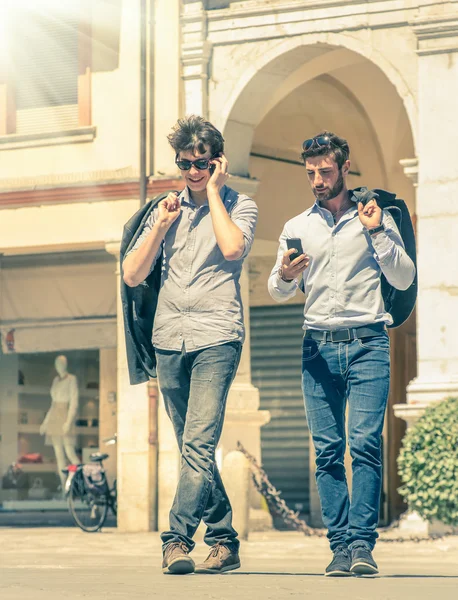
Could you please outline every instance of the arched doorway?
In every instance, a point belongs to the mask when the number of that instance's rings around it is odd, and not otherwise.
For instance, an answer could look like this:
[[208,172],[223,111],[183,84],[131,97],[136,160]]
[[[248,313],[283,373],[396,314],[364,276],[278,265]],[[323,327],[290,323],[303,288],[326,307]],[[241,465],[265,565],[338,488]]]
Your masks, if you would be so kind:
[[[258,58],[241,78],[238,91],[226,106],[224,133],[232,171],[240,175],[248,175],[260,181],[257,198],[260,211],[256,237],[263,250],[256,252],[250,260],[251,270],[259,277],[267,279],[269,268],[273,266],[276,243],[284,223],[311,205],[313,200],[300,159],[301,141],[326,128],[349,140],[352,164],[349,187],[369,186],[388,189],[405,199],[413,215],[415,211],[415,188],[404,173],[400,160],[415,157],[415,109],[411,94],[403,85],[402,77],[391,64],[383,69],[383,57],[378,56],[378,64],[347,43],[348,38],[334,39],[346,45],[327,44],[301,45],[300,40],[283,42],[284,52],[274,47],[271,55]],[[292,318],[299,328],[297,305],[303,299],[297,296],[289,308],[275,306],[265,294],[252,294],[250,302],[252,310],[252,379],[261,392],[261,407],[272,411],[272,421],[262,430],[263,458],[265,468],[279,488],[290,489],[295,468],[307,468],[305,452],[302,463],[298,455],[299,441],[304,422],[297,419],[300,409],[300,360],[287,374],[288,379],[296,378],[298,390],[285,387],[285,370],[292,361],[290,342],[278,335],[283,323],[290,327]],[[391,405],[405,402],[407,384],[416,376],[415,319],[414,315],[401,329],[392,332],[392,385],[385,429],[385,474],[383,522],[388,522],[399,515],[405,508],[399,495],[396,461],[404,431],[403,423],[394,417]],[[302,503],[296,499],[308,492],[304,484],[301,490],[291,489],[290,498],[297,508],[310,505],[308,498]],[[273,362],[266,361],[265,330],[272,330],[271,347]],[[276,337],[283,339],[281,348],[273,348]],[[288,356],[287,363],[282,364],[282,356]]]

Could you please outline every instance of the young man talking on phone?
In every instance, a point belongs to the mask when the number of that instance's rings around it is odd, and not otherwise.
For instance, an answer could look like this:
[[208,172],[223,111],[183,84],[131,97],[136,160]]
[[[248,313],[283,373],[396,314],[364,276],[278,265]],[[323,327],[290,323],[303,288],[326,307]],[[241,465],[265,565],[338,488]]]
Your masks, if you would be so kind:
[[[184,574],[193,572],[220,573],[240,567],[238,534],[232,526],[231,506],[215,462],[215,451],[222,431],[227,395],[238,366],[245,334],[239,281],[243,262],[252,245],[257,218],[257,208],[255,202],[225,185],[229,176],[222,135],[212,124],[197,115],[178,120],[168,139],[176,154],[176,163],[187,186],[180,195],[172,193],[154,209],[133,249],[123,261],[123,276],[126,284],[133,287],[142,283],[153,269],[162,251],[162,276],[153,330],[153,344],[156,354],[158,378],[166,409],[174,428],[181,454],[181,470],[176,494],[170,514],[170,529],[162,534],[164,573]],[[207,527],[204,541],[212,547],[208,559],[196,567],[189,553],[194,547],[193,536],[202,519]]]
[[[298,278],[302,275],[305,293],[302,359],[302,383],[307,419],[316,452],[316,478],[324,522],[334,557],[326,570],[326,576],[348,576],[354,574],[374,574],[379,571],[371,553],[376,541],[382,478],[381,439],[389,388],[390,368],[390,347],[386,326],[392,324],[392,316],[386,312],[382,295],[380,277],[382,273],[393,287],[400,290],[408,289],[415,277],[415,266],[405,251],[404,245],[392,216],[378,206],[374,198],[364,205],[345,185],[350,166],[348,142],[332,133],[324,132],[304,142],[302,155],[315,199],[313,206],[286,223],[280,238],[277,260],[268,282],[269,292],[276,301],[283,302],[294,296],[298,288]],[[346,440],[345,412],[348,403],[348,443],[352,459],[352,498],[348,492],[344,463]],[[290,262],[294,249],[287,250],[287,239],[299,238],[304,252]]]

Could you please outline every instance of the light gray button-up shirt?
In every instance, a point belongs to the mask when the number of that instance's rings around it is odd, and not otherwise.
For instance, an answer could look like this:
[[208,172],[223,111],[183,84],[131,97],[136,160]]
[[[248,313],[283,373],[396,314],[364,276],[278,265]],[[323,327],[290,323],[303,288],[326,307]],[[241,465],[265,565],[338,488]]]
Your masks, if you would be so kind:
[[278,274],[283,255],[287,251],[286,238],[300,238],[304,251],[310,258],[310,264],[303,274],[305,290],[304,329],[326,330],[355,327],[377,323],[393,324],[392,316],[385,309],[381,291],[380,272],[384,274],[389,283],[397,289],[403,290],[408,288],[414,280],[415,266],[405,251],[403,242],[392,216],[384,210],[382,221],[386,230],[371,238],[360,222],[356,205],[348,210],[335,226],[331,212],[316,203],[311,208],[287,222],[280,237],[280,244],[276,262],[268,281],[269,294],[278,302],[286,301],[295,295],[298,287],[297,279],[290,283],[283,281]]
[[[232,261],[226,260],[216,242],[208,203],[198,208],[192,200],[186,187],[180,195],[181,213],[166,233],[162,247],[151,266],[150,273],[163,249],[161,286],[153,329],[153,346],[161,350],[181,351],[183,347],[189,352],[233,341],[244,341],[245,334],[239,281],[244,259],[251,249],[257,220],[257,206],[252,199],[224,185],[221,191],[221,198],[232,220],[242,231],[245,242],[245,249],[242,258]],[[136,250],[150,233],[158,215],[157,207],[152,212],[132,251]]]

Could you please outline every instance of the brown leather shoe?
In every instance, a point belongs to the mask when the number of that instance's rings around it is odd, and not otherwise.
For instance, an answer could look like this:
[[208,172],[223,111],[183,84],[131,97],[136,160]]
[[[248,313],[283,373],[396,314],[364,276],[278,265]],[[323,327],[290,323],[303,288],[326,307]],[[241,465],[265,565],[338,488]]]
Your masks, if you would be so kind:
[[217,574],[236,569],[240,567],[240,558],[238,553],[230,549],[231,548],[223,543],[217,543],[212,548],[206,560],[202,563],[196,566],[195,571],[196,573],[207,574]]
[[193,560],[189,555],[189,549],[184,542],[171,542],[165,548],[162,566],[163,573],[172,574],[186,574],[193,573],[195,569],[195,564]]

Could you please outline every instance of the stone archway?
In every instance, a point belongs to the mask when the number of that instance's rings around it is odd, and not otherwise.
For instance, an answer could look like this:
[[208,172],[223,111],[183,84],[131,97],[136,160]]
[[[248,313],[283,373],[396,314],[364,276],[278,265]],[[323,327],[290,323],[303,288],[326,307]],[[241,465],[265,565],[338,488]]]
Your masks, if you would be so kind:
[[[312,45],[304,45],[304,39],[284,40],[270,51],[254,59],[241,75],[221,112],[211,112],[210,118],[224,130],[231,171],[243,176],[249,175],[260,181],[257,197],[260,210],[257,238],[270,253],[284,222],[311,204],[314,200],[308,192],[299,159],[301,141],[325,128],[332,130],[348,139],[352,149],[353,175],[349,183],[351,187],[365,185],[390,189],[406,200],[411,210],[415,213],[415,189],[405,174],[399,160],[415,157],[416,108],[413,94],[396,68],[375,51],[357,46],[355,41],[343,35],[328,35],[325,43],[318,40]],[[405,402],[407,384],[416,375],[415,322],[414,317],[404,328],[393,333],[393,383],[390,405]],[[397,516],[403,508],[397,493],[396,457],[404,432],[403,424],[388,410],[386,430],[386,488],[387,498],[385,522]],[[250,305],[259,306],[270,300],[252,296]],[[211,99],[210,105],[215,107],[216,101]],[[257,265],[252,271],[261,272]]]
[[[370,44],[350,36],[338,33],[297,36],[276,41],[267,51],[252,49],[246,56],[238,57],[232,77],[228,76],[225,85],[218,84],[210,93],[210,120],[224,131],[230,153],[232,169],[236,175],[247,176],[248,158],[255,129],[270,110],[297,87],[324,74],[365,62],[372,65],[373,71],[380,73],[392,95],[400,101],[413,138],[413,154],[415,156],[417,109],[414,93],[400,70],[379,51]],[[228,68],[228,74],[232,72],[231,64]]]

